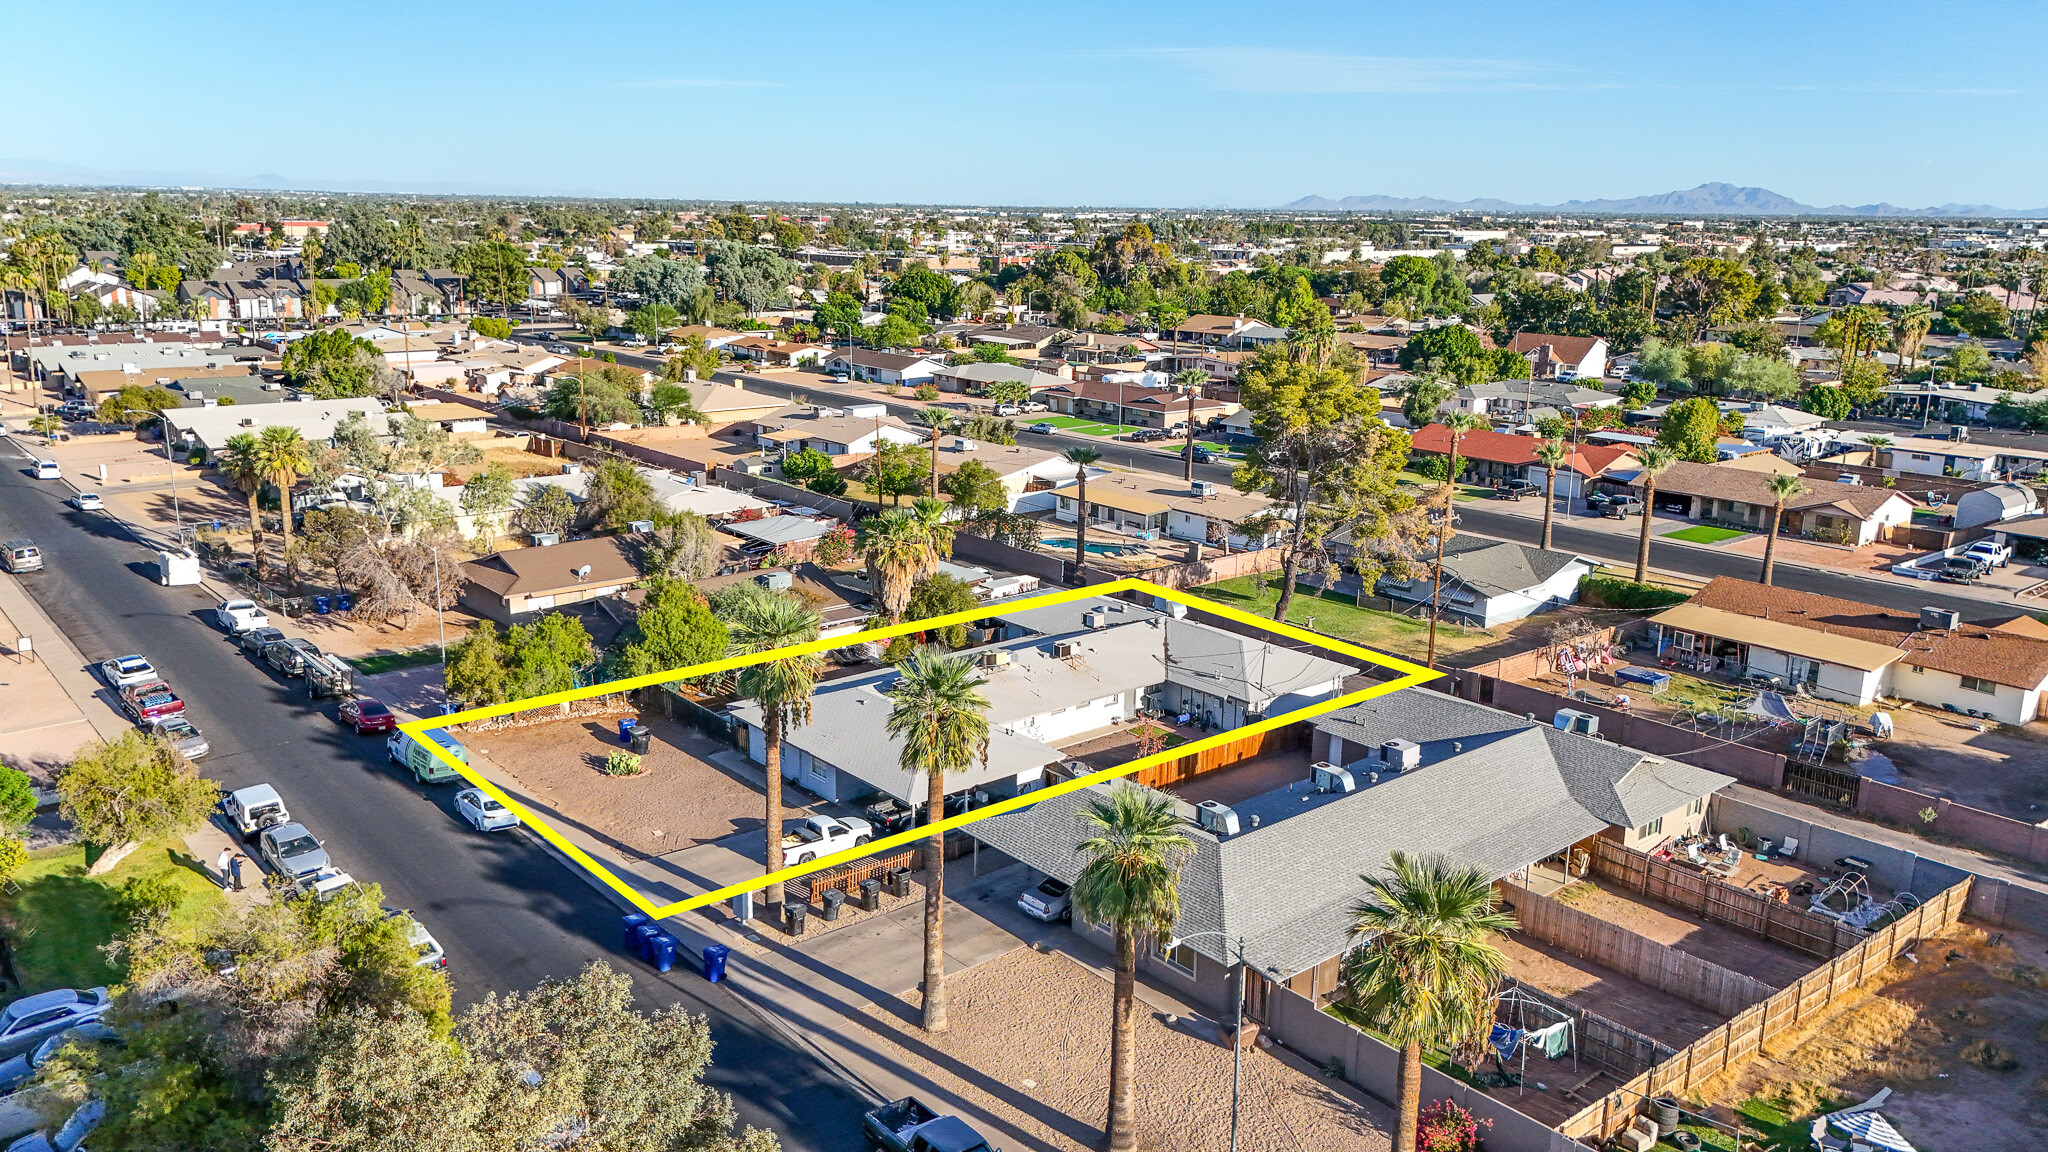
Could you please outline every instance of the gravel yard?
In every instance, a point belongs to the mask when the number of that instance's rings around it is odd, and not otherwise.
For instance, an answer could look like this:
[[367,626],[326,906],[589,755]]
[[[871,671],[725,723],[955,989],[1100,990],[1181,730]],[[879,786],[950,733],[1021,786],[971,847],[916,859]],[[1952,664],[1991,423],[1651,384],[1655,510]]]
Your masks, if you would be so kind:
[[2022,726],[1990,725],[1987,731],[1977,732],[1978,722],[1916,707],[1893,710],[1895,736],[1875,747],[1897,771],[1889,782],[2033,824],[2048,815],[2048,723],[2036,722]]
[[[967,1117],[991,1143],[1009,1149],[1043,1149],[1078,1152],[1095,1147],[1106,1115],[1111,984],[1060,955],[1021,948],[949,980],[951,1030],[934,1038],[917,1028],[915,992],[897,1006],[874,1004],[864,1010],[877,1034],[878,1055],[931,1069],[930,1078],[980,1110]],[[1239,1147],[1247,1152],[1295,1152],[1300,1149],[1377,1151],[1389,1148],[1393,1111],[1349,1085],[1320,1075],[1302,1059],[1276,1049],[1245,1051]],[[1140,1140],[1147,1149],[1172,1150],[1224,1147],[1230,1123],[1231,1050],[1210,1039],[1199,1038],[1140,1004],[1137,1089]]]

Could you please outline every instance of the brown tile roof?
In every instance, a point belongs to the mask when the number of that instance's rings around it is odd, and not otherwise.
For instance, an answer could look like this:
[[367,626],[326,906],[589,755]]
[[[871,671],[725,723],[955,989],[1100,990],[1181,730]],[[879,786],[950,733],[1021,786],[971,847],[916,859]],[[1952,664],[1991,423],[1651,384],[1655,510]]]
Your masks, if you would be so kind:
[[1573,364],[1581,362],[1590,352],[1598,337],[1568,336],[1524,332],[1513,335],[1508,347],[1514,352],[1526,355],[1545,345],[1551,346],[1553,360]]
[[1905,663],[2032,690],[2048,681],[2048,642],[2008,630],[1967,623],[1952,631],[1920,631],[1917,615],[1831,597],[1785,589],[1727,577],[1715,577],[1690,602],[1710,608],[1885,645],[1903,651]]
[[[1655,478],[1657,493],[1709,497],[1769,507],[1777,500],[1768,488],[1769,473],[1690,462],[1678,462]],[[1892,498],[1902,499],[1916,508],[1920,505],[1898,490],[1809,479],[1804,482],[1808,491],[1786,501],[1787,511],[1833,508],[1857,519],[1869,519]],[[1642,486],[1639,477],[1631,486]]]
[[[547,546],[507,550],[464,564],[464,578],[502,597],[543,594],[581,586],[604,586],[640,580],[640,560],[642,545],[636,537],[613,535]],[[590,574],[579,581],[574,571],[585,564],[591,566]]]

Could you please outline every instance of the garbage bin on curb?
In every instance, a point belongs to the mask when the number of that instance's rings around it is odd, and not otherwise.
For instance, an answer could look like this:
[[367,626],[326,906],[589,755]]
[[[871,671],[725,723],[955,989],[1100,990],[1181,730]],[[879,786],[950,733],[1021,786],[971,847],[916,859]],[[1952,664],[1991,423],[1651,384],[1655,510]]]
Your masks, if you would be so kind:
[[617,726],[619,740],[622,745],[629,744],[637,722],[635,718],[626,717],[618,719]]
[[326,615],[331,613],[331,601],[328,595],[316,595],[313,599],[315,615]]
[[859,886],[861,894],[860,899],[860,905],[863,910],[872,912],[879,910],[879,896],[881,888],[881,880],[871,878],[860,881]]
[[342,612],[351,612],[353,607],[353,598],[351,593],[340,593],[335,598],[335,610]]
[[651,739],[651,728],[644,725],[637,725],[631,730],[630,737],[629,750],[635,755],[646,755],[649,751]]
[[643,960],[651,963],[653,959],[653,951],[652,938],[662,933],[654,924],[641,924],[633,930],[634,940],[632,951]]
[[828,921],[836,921],[840,916],[842,906],[846,898],[846,893],[839,889],[828,889],[822,895],[822,904],[821,919]]
[[808,905],[800,902],[791,901],[784,904],[787,931],[790,936],[801,936],[804,931],[806,915],[808,911]]
[[727,960],[730,950],[729,946],[718,944],[707,944],[703,951],[704,975],[708,982],[717,983],[724,979]]
[[888,875],[888,884],[891,895],[898,897],[906,897],[910,895],[910,868],[898,868],[891,871]]
[[650,961],[659,972],[666,973],[672,969],[677,954],[679,941],[672,935],[665,932],[656,932],[649,940],[652,955]]
[[638,947],[635,932],[638,927],[649,923],[649,916],[636,912],[622,916],[622,948],[629,953],[637,952]]

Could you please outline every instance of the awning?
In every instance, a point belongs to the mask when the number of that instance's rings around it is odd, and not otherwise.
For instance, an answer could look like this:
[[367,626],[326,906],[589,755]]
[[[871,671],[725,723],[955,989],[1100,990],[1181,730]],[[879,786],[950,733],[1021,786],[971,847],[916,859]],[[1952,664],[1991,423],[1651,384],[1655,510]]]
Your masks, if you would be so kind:
[[1757,617],[1753,617],[1687,603],[1650,618],[1650,622],[1673,630],[1715,637],[1866,672],[1879,670],[1902,658],[1906,654],[1888,646]]

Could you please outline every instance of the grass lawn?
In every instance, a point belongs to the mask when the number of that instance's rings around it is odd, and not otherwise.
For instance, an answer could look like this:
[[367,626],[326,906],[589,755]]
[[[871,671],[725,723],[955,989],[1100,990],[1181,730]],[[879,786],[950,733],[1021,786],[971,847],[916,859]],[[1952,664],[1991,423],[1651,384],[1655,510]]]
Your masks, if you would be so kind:
[[[1359,607],[1352,598],[1331,593],[1319,595],[1307,587],[1299,587],[1289,610],[1288,621],[1348,641],[1407,658],[1422,658],[1428,651],[1428,621]],[[1279,594],[1279,576],[1271,573],[1241,577],[1194,589],[1193,593],[1269,619]],[[1440,621],[1437,631],[1437,648],[1439,655],[1482,646],[1496,639],[1489,632]]]
[[350,659],[346,660],[362,675],[374,675],[404,669],[440,663],[441,652],[438,646],[428,646],[411,650]]
[[1713,544],[1750,534],[1739,530],[1706,525],[1697,525],[1689,528],[1660,534],[1664,538],[1706,544]]
[[1105,423],[1065,416],[1048,415],[1033,423],[1048,423],[1059,429],[1089,435],[1106,437],[1138,431],[1140,427]]
[[15,968],[26,993],[61,987],[87,988],[117,982],[125,977],[125,968],[109,961],[100,949],[127,928],[119,903],[120,889],[130,878],[160,876],[176,884],[185,896],[172,921],[192,922],[223,900],[218,888],[203,872],[204,866],[188,854],[182,841],[159,841],[138,848],[106,876],[86,877],[87,849],[81,844],[32,852],[28,864],[13,878],[20,891],[0,899],[0,918],[6,922]]

